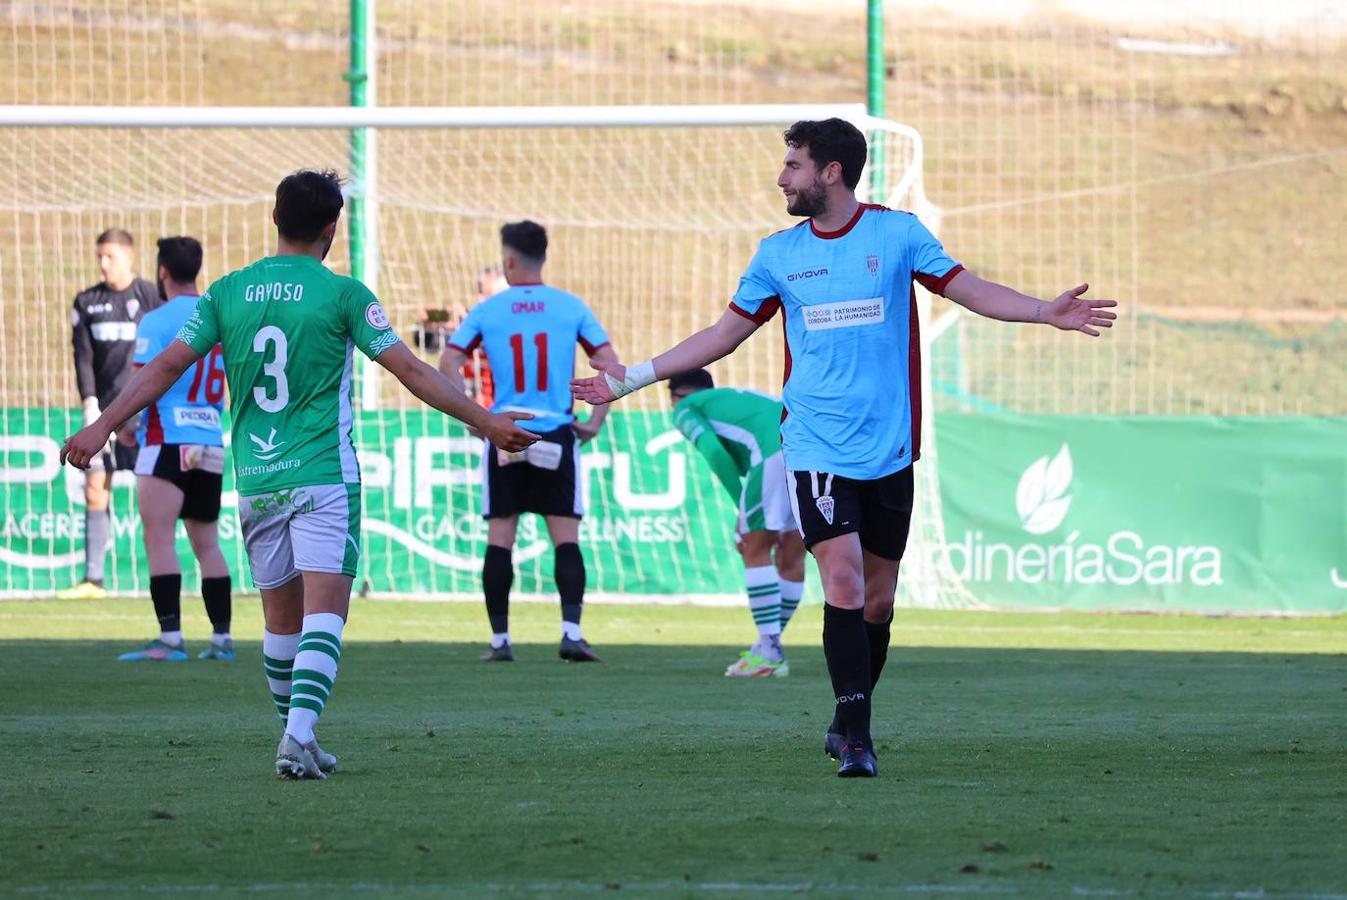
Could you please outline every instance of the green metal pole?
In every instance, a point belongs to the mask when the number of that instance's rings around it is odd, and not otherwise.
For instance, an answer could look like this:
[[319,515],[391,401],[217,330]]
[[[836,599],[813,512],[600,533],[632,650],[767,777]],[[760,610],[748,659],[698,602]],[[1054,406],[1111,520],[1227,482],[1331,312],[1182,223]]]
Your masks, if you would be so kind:
[[[352,182],[347,205],[348,247],[352,277],[364,283],[376,296],[379,291],[379,206],[378,195],[377,130],[356,127],[349,134],[349,161]],[[350,0],[350,68],[345,77],[350,86],[350,105],[355,108],[377,105],[376,63],[375,0]],[[362,356],[358,363],[357,378],[362,407],[375,410],[380,404],[377,366],[372,365]]]
[[[873,117],[886,118],[884,40],[884,0],[868,0],[867,21],[867,111]],[[878,132],[873,136],[870,155],[871,202],[885,203],[887,199],[886,161],[883,134]]]
[[[349,137],[349,162],[354,189],[348,199],[348,244],[352,276],[358,280],[364,281],[366,275],[365,256],[366,227],[364,190],[367,176],[366,161],[367,130],[362,128],[351,129]],[[355,107],[367,106],[368,68],[366,37],[368,8],[365,0],[350,0],[350,69],[344,77],[349,83],[350,106]]]

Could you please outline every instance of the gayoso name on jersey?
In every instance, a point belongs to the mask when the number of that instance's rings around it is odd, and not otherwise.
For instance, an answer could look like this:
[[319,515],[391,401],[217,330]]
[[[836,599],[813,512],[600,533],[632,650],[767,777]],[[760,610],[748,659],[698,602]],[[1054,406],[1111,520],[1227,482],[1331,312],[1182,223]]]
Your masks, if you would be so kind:
[[244,302],[249,303],[260,303],[273,301],[286,302],[300,302],[303,298],[305,287],[303,283],[289,282],[263,282],[265,283],[247,284],[244,288]]

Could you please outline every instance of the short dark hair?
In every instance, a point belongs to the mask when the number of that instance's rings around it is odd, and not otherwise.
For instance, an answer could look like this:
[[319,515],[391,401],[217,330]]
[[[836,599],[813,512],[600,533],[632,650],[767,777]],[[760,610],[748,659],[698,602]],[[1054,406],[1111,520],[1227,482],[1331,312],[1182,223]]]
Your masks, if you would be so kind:
[[119,228],[110,228],[103,231],[96,240],[96,245],[111,244],[118,244],[130,248],[134,248],[134,240],[131,234],[126,230]]
[[337,220],[344,205],[340,178],[334,170],[299,170],[285,177],[277,186],[275,207],[277,228],[282,238],[303,243],[316,241],[326,227]]
[[785,143],[791,147],[806,149],[810,157],[820,170],[836,160],[841,166],[843,179],[848,188],[854,190],[859,183],[867,158],[867,143],[864,135],[856,126],[840,118],[831,118],[819,121],[807,120],[797,121],[783,135]]
[[158,239],[157,244],[158,250],[157,265],[166,269],[173,281],[184,284],[195,281],[201,269],[203,258],[202,244],[194,238],[186,236],[174,236]]
[[679,389],[690,387],[697,390],[714,388],[714,382],[711,373],[704,368],[690,370],[678,373],[670,377],[667,382],[668,390],[672,392]]
[[529,259],[540,263],[545,261],[548,242],[546,231],[543,226],[530,220],[524,220],[519,222],[505,224],[500,231],[502,244]]

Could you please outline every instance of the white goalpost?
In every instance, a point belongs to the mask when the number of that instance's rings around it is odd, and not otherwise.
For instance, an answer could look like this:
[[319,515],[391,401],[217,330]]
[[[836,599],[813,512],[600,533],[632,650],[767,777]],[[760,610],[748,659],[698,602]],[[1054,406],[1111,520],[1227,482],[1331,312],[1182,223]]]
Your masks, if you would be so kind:
[[[0,277],[20,298],[0,321],[0,341],[18,364],[0,389],[6,447],[26,446],[57,425],[38,410],[75,406],[65,313],[71,297],[97,277],[90,264],[93,235],[112,225],[128,227],[144,247],[163,234],[192,233],[206,247],[206,281],[271,252],[270,195],[278,178],[299,167],[351,168],[348,137],[352,128],[378,131],[378,156],[353,185],[366,202],[383,300],[404,338],[430,309],[470,302],[475,274],[497,260],[497,227],[508,219],[536,218],[554,235],[548,280],[587,298],[625,359],[647,357],[720,313],[760,237],[789,224],[772,177],[781,152],[781,127],[803,118],[843,117],[884,142],[884,196],[865,198],[914,212],[936,231],[940,215],[922,188],[922,137],[908,125],[868,116],[861,104],[797,105],[458,107],[230,107],[0,106]],[[591,509],[586,536],[596,599],[740,603],[728,501],[671,429],[665,392],[649,389],[623,402],[623,419],[587,452],[584,476]],[[428,418],[393,387],[366,381],[358,440],[367,477],[365,586],[375,595],[476,596],[476,503],[465,503],[476,478],[472,442]],[[974,602],[948,568],[940,510],[938,438],[928,376],[923,380],[924,458],[918,465],[918,506],[901,580],[902,602],[921,606],[967,606]],[[771,325],[715,370],[718,382],[780,393],[782,338]],[[0,562],[0,593],[42,593],[44,583],[14,573],[23,564],[45,571],[52,586],[76,562],[54,550],[55,539],[30,536],[26,549],[11,539]],[[66,474],[52,472],[47,485],[34,475],[46,458],[40,452],[8,486],[10,500],[38,515],[57,516],[77,498]],[[526,526],[521,531],[517,595],[550,590],[544,539]],[[143,590],[138,540],[118,540],[128,590]],[[926,346],[943,324],[930,322],[930,298],[918,289]],[[350,247],[339,239],[328,263],[348,272]]]

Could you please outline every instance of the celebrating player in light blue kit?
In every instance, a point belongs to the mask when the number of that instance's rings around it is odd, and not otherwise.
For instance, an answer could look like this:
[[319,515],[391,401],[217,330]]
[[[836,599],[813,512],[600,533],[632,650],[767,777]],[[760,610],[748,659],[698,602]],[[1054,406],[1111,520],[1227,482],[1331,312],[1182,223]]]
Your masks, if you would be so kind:
[[[140,650],[121,655],[120,660],[186,661],[187,657],[181,627],[181,569],[176,548],[176,523],[181,517],[201,570],[201,590],[213,633],[209,647],[199,655],[203,659],[235,659],[230,633],[231,577],[217,540],[224,461],[221,421],[225,391],[225,373],[218,345],[183,374],[162,397],[149,405],[133,438],[140,447],[136,464],[138,502],[150,575],[150,594],[162,633]],[[196,284],[203,257],[201,243],[190,237],[171,237],[158,240],[158,281],[167,303],[146,314],[138,325],[133,366],[144,367],[171,343],[200,300]],[[129,428],[118,436],[125,444]]]
[[898,566],[907,542],[913,499],[912,463],[919,457],[921,428],[919,334],[913,280],[981,315],[998,320],[1044,324],[1093,336],[1112,324],[1114,301],[1083,299],[1087,284],[1069,290],[1047,302],[979,278],[956,263],[914,215],[858,202],[855,193],[868,154],[864,135],[847,121],[797,121],[784,135],[787,151],[778,180],[790,214],[810,218],[763,240],[721,320],[649,361],[628,367],[596,361],[600,374],[572,382],[575,397],[602,405],[651,383],[723,358],[780,310],[785,317],[786,355],[782,440],[800,532],[818,564],[825,597],[823,645],[836,700],[835,715],[824,741],[828,753],[841,759],[840,777],[877,775],[870,732],[871,696],[887,655]]
[[587,422],[575,421],[569,383],[574,374],[576,344],[580,343],[592,360],[614,365],[618,361],[605,331],[582,299],[540,281],[549,241],[542,226],[528,220],[503,226],[501,230],[503,269],[510,288],[477,304],[454,333],[440,361],[440,371],[461,389],[463,364],[480,345],[485,350],[496,388],[492,412],[525,412],[534,416],[520,425],[541,437],[524,452],[509,454],[486,442],[483,449],[482,512],[488,523],[488,541],[482,578],[488,616],[493,634],[484,661],[513,661],[508,624],[509,592],[513,582],[512,553],[521,512],[543,514],[555,551],[554,578],[560,597],[562,620],[561,659],[573,661],[598,661],[579,628],[587,572],[578,544],[579,521],[583,514],[578,443],[595,437],[608,411],[598,408]]

